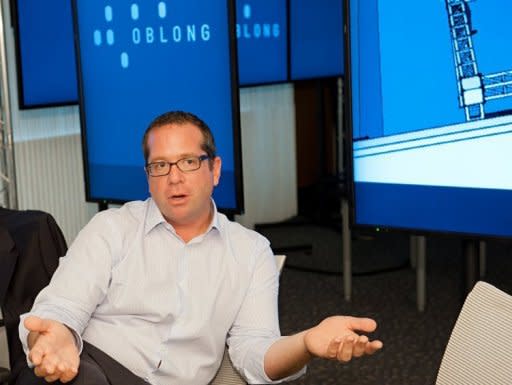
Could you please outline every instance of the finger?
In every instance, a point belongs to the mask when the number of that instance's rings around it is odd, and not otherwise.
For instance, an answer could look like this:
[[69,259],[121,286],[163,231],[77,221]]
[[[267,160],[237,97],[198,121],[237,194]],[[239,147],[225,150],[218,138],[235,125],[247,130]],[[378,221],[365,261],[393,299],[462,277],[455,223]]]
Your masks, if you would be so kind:
[[78,372],[77,368],[68,368],[61,376],[60,380],[62,383],[66,383],[72,381],[76,376]]
[[40,323],[41,318],[34,316],[30,316],[26,318],[25,317],[23,324],[24,322],[24,325],[27,329],[32,330],[35,328],[37,328]]
[[39,346],[38,346],[31,349],[28,356],[30,361],[36,366],[40,365],[42,362],[44,354],[43,349]]
[[58,374],[58,365],[60,361],[58,357],[54,354],[47,354],[43,357],[43,361],[41,365],[44,369],[48,375]]
[[59,374],[55,374],[47,376],[44,378],[46,382],[54,382],[58,380],[59,378]]
[[370,342],[366,345],[365,352],[365,354],[369,355],[373,354],[377,351],[383,348],[383,343],[379,340],[375,340]]
[[337,337],[330,341],[330,342],[328,346],[326,354],[326,358],[332,359],[336,359],[340,344],[342,343],[342,339],[341,337]]
[[347,320],[349,325],[349,328],[352,330],[368,332],[373,332],[377,328],[377,324],[376,321],[370,318],[355,317],[347,316]]
[[67,370],[67,366],[65,362],[61,360],[57,355],[50,355],[45,358],[43,367],[47,374],[44,379],[48,382],[53,382],[59,380],[64,377]]
[[48,354],[51,354],[52,350],[44,340],[38,340],[32,348],[30,349],[29,354],[29,358],[32,363],[37,366],[37,365],[41,365],[45,359],[46,359]]
[[356,357],[361,357],[365,352],[366,346],[368,343],[368,337],[364,336],[359,336],[354,345],[353,352],[353,356]]
[[339,361],[343,362],[347,362],[351,360],[353,352],[355,338],[352,336],[347,336],[342,343],[338,351],[337,357]]
[[36,366],[34,369],[34,374],[38,377],[45,377],[49,374],[45,371],[45,368],[41,366]]
[[59,380],[62,382],[63,379],[66,379],[66,368],[65,364],[61,363],[55,368],[55,373],[45,377],[46,382],[53,382]]
[[67,358],[67,360],[62,363],[66,370],[62,370],[62,374],[60,378],[60,381],[64,383],[64,382],[68,382],[74,379],[78,373],[78,368],[80,363],[80,359],[78,355],[78,354]]
[[38,332],[42,332],[46,331],[50,328],[51,322],[50,320],[44,319],[34,316],[28,316],[24,321],[24,325],[28,330]]
[[57,368],[56,368],[58,372],[63,373],[67,372],[68,366],[62,361],[58,363]]

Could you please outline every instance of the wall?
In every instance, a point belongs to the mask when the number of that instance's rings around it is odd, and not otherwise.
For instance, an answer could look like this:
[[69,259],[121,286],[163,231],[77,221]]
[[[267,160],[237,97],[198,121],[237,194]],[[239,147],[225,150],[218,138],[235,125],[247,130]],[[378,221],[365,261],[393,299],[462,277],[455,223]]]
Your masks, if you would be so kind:
[[242,89],[240,94],[242,134],[243,178],[245,196],[245,215],[237,217],[237,221],[251,228],[256,223],[278,222],[297,215],[297,193],[295,137],[295,121],[293,88],[292,84],[253,88]]

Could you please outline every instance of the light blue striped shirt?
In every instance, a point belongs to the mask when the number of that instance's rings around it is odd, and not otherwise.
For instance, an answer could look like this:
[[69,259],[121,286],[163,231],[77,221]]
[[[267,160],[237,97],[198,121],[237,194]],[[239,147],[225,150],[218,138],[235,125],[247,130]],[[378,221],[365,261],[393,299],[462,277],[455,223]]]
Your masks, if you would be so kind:
[[[185,243],[165,220],[152,199],[130,202],[119,208],[98,213],[79,234],[65,257],[61,258],[58,268],[50,284],[38,296],[30,314],[57,320],[67,325],[85,340],[104,351],[133,372],[153,385],[188,384],[207,384],[214,376],[220,364],[227,338],[232,361],[249,383],[272,383],[266,375],[263,366],[264,355],[270,345],[280,337],[277,306],[278,276],[275,260],[267,240],[259,234],[230,221],[216,210],[211,224],[205,233]],[[27,332],[23,325],[25,314],[20,325],[20,336],[26,352]]]

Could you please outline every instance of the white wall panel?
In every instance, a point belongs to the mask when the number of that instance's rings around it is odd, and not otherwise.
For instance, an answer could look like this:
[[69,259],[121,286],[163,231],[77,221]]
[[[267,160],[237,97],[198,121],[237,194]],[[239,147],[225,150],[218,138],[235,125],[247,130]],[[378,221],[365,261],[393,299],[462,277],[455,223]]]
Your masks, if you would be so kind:
[[294,95],[293,84],[248,88],[242,89],[240,93],[242,137],[243,174],[245,205],[245,214],[237,217],[237,221],[248,227],[252,227],[258,223],[265,223],[278,222],[297,215],[297,192]]
[[80,135],[69,135],[40,139],[15,142],[15,152],[19,205],[19,209],[36,209],[48,212],[54,216],[62,230],[69,244],[97,210],[97,204],[85,203],[85,194]]

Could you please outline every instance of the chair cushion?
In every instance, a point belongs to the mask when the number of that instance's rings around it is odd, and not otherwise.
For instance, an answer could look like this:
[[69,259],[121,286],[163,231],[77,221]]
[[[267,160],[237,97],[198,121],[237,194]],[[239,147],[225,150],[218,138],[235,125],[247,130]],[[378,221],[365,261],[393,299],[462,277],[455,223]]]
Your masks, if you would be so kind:
[[451,335],[445,351],[435,385],[479,385],[483,384],[504,385],[510,385],[512,380],[512,351],[511,347],[512,335],[512,297],[504,292],[484,282],[478,282],[468,296],[460,313]]

